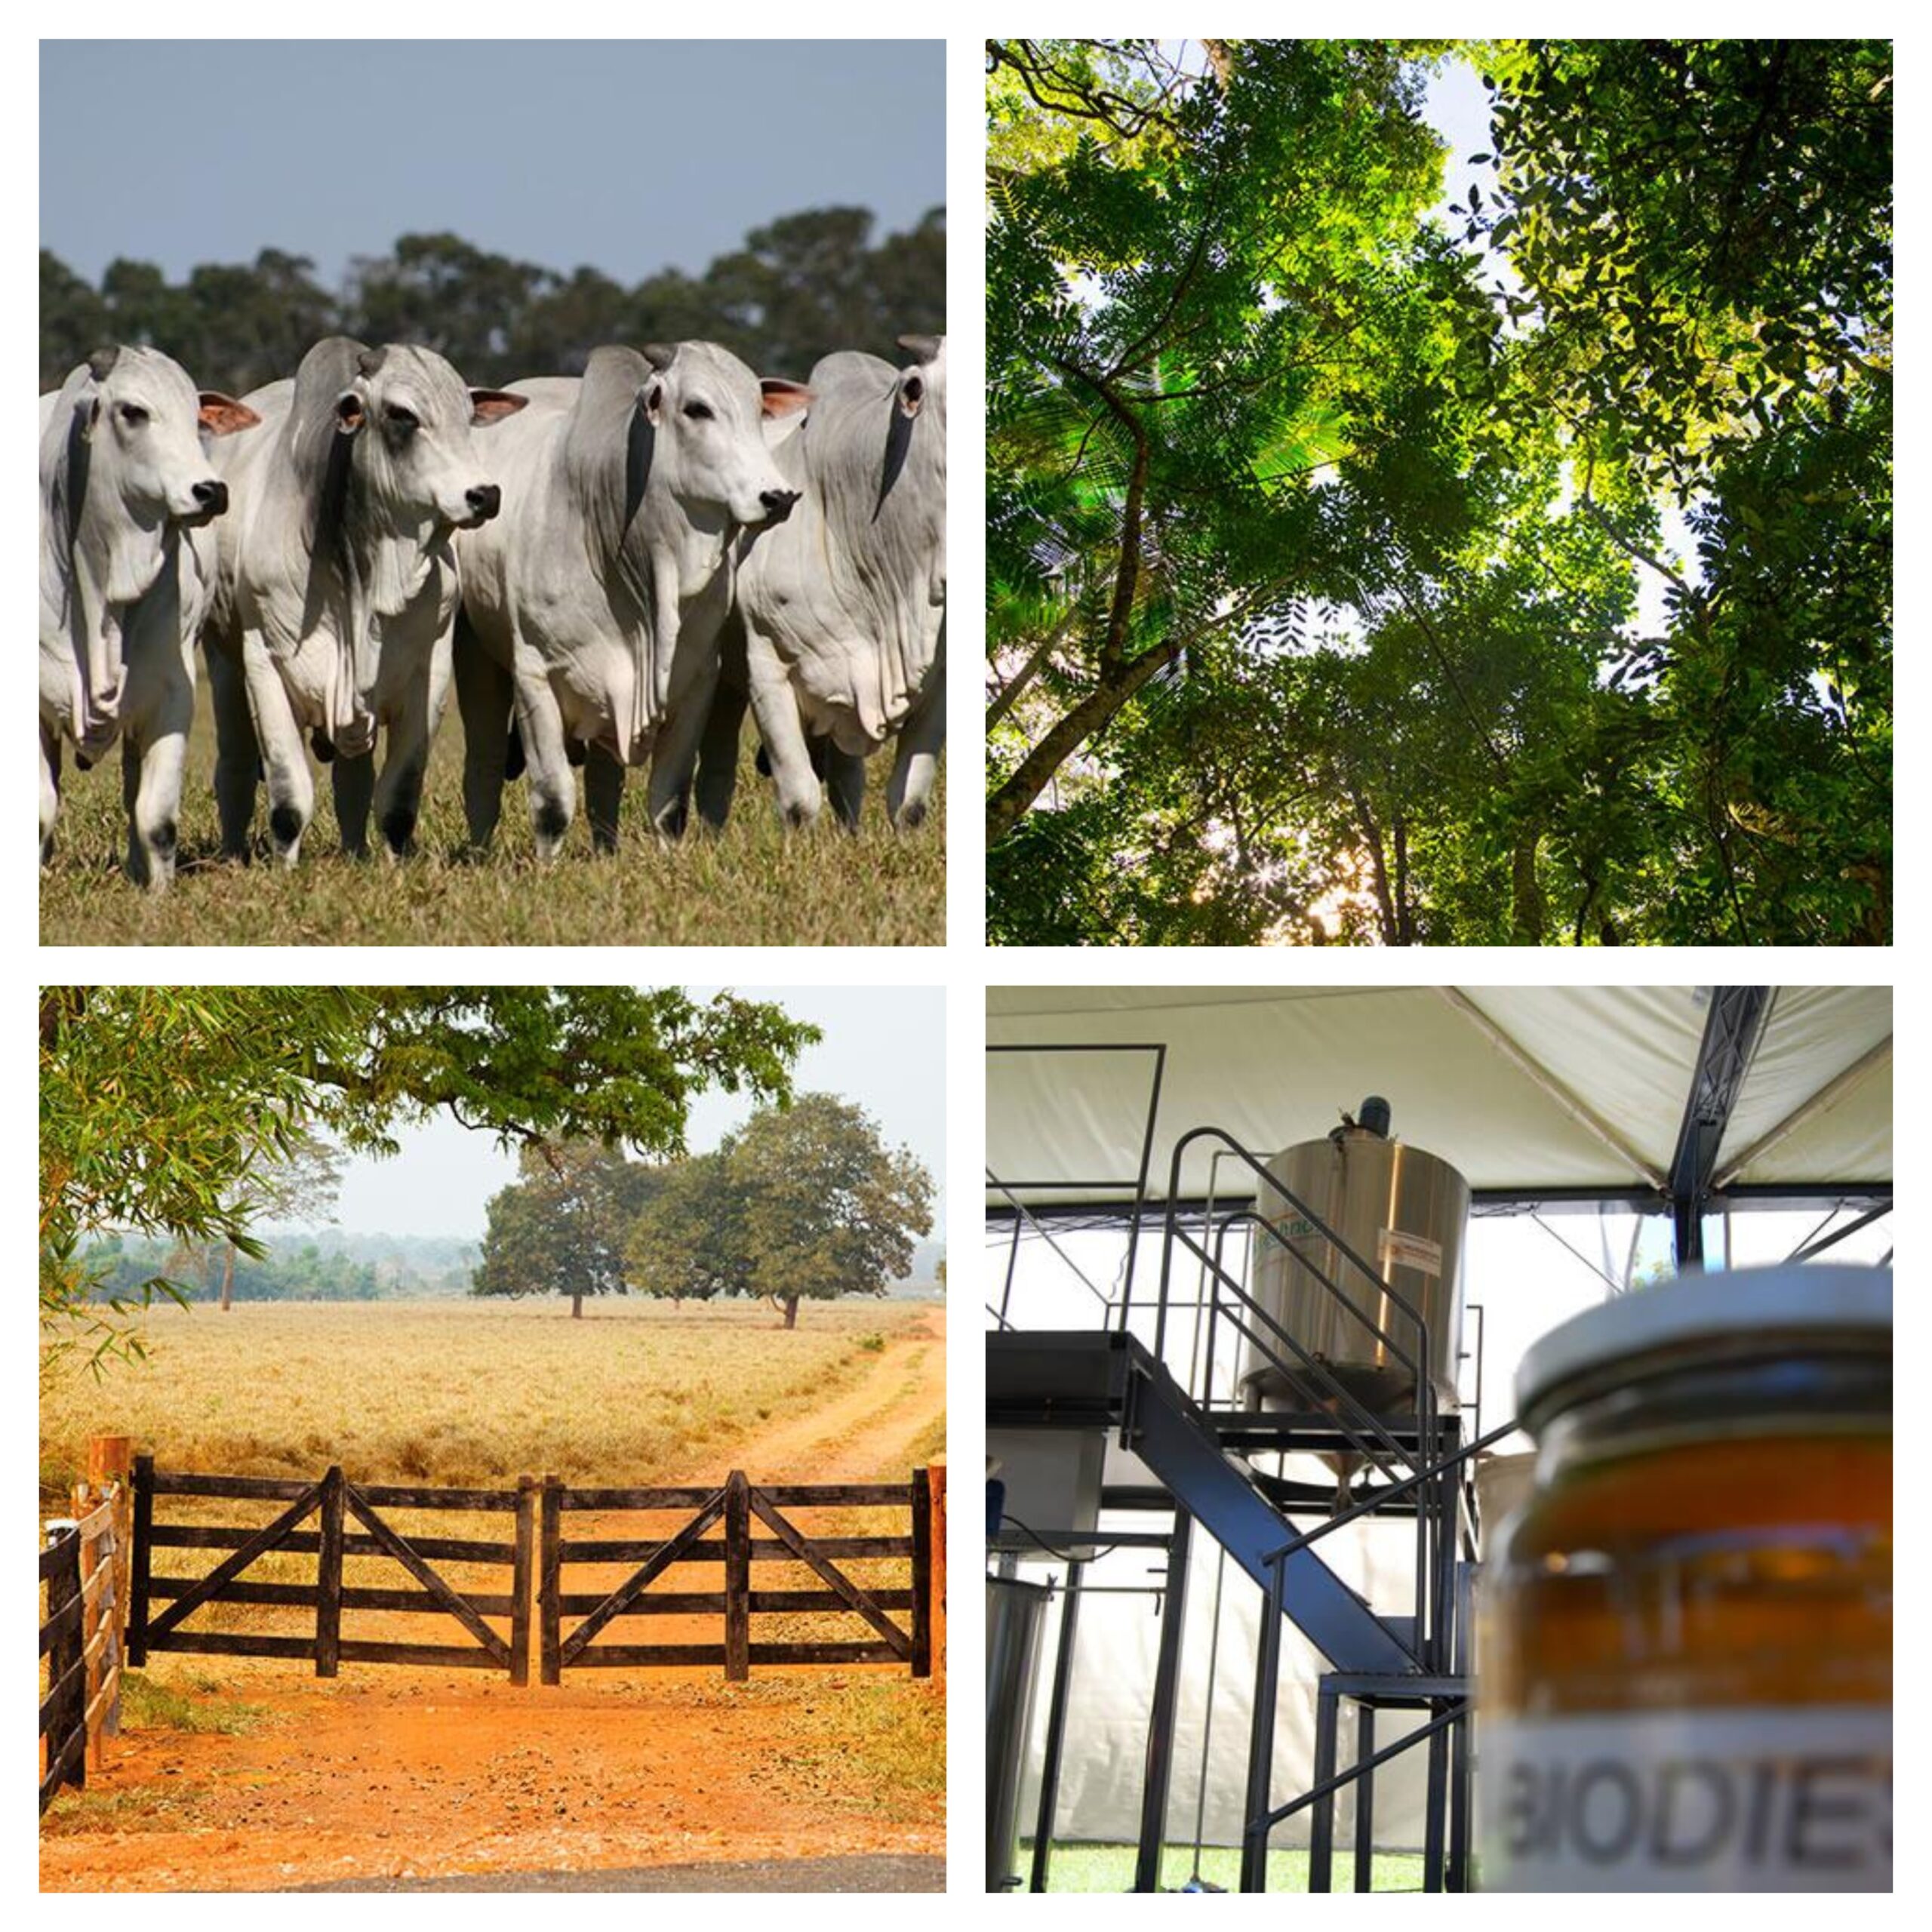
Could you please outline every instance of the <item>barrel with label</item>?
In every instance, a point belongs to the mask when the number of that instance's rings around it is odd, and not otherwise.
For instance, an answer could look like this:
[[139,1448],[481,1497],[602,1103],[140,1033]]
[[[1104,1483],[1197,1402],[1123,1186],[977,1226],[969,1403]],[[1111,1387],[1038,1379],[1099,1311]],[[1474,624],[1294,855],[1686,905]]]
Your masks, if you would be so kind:
[[1539,1444],[1535,1487],[1505,1526],[1484,1574],[1478,1603],[1478,1740],[1481,1886],[1491,1890],[1849,1891],[1891,1888],[1891,1281],[1888,1271],[1811,1266],[1694,1276],[1605,1304],[1553,1331],[1529,1352],[1518,1377],[1518,1411]]

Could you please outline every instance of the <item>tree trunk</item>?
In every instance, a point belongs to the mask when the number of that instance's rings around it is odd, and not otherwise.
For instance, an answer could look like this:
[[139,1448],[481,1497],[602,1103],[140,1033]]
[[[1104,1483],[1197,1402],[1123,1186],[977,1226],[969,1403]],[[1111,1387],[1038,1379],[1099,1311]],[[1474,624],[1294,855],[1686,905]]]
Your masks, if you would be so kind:
[[989,845],[1011,832],[1067,759],[1119,712],[1153,675],[1180,653],[1189,640],[1177,636],[1150,648],[1129,661],[1057,721],[989,799],[986,811],[987,840]]
[[580,1292],[574,1294],[572,1297],[572,1318],[582,1319],[583,1297]]
[[1536,863],[1540,835],[1531,832],[1520,838],[1514,852],[1512,867],[1512,944],[1537,946],[1543,945],[1546,920],[1543,897],[1537,881]]
[[225,1243],[223,1252],[223,1269],[219,1306],[223,1312],[228,1312],[231,1308],[236,1251],[233,1241]]
[[798,1297],[792,1296],[782,1298],[785,1315],[784,1327],[787,1331],[793,1330],[795,1327],[798,1305]]

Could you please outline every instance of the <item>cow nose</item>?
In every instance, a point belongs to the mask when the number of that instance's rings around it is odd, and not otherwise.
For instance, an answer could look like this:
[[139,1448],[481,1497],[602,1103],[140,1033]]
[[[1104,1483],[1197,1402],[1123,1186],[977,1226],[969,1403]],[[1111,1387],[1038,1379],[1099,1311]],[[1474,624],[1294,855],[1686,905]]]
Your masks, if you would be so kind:
[[471,488],[466,493],[466,500],[478,521],[487,521],[496,516],[500,509],[501,494],[500,487],[492,484]]
[[766,490],[761,493],[760,500],[768,512],[768,521],[776,523],[785,520],[798,499],[799,492],[784,489]]
[[208,516],[218,515],[224,512],[228,507],[229,495],[226,483],[217,478],[197,482],[192,486],[191,494],[198,508]]

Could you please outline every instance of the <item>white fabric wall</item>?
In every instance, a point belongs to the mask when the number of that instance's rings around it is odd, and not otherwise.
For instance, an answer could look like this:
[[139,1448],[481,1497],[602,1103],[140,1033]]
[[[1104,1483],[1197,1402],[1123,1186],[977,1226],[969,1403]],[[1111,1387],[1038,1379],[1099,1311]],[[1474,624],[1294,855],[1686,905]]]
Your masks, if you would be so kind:
[[[1153,1597],[1088,1595],[1081,1600],[1056,1831],[1060,1841],[1136,1841],[1161,1620]],[[1226,1564],[1203,1835],[1208,1844],[1238,1844],[1242,1832],[1248,1734],[1263,1594],[1231,1561]],[[1215,1576],[1221,1552],[1198,1528],[1190,1564],[1189,1597],[1167,1831],[1169,1843],[1192,1842],[1207,1720]],[[1274,1764],[1275,1802],[1284,1802],[1312,1783],[1315,1687],[1321,1660],[1291,1626],[1284,1632]],[[1380,1609],[1398,1614],[1412,1601],[1413,1526],[1390,1524],[1344,1528],[1325,1545],[1326,1560]],[[1413,1761],[1400,1758],[1377,1776],[1375,1837],[1383,1847],[1420,1847],[1426,1759],[1420,1749]],[[1023,1790],[1023,1836],[1031,1837],[1035,1817],[1051,1667],[1059,1639],[1060,1609],[1057,1598],[1045,1627],[1029,1776]],[[1130,1549],[1088,1565],[1086,1580],[1112,1583],[1146,1582],[1161,1552]],[[1282,1826],[1271,1843],[1277,1849],[1306,1844],[1306,1814]],[[1377,1746],[1392,1742],[1414,1721],[1404,1714],[1382,1713],[1378,1718]],[[1352,1749],[1352,1708],[1344,1706],[1343,1757]],[[1338,1809],[1338,1826],[1352,1831],[1352,1799]],[[1151,1518],[1107,1518],[1115,1526],[1146,1527]]]

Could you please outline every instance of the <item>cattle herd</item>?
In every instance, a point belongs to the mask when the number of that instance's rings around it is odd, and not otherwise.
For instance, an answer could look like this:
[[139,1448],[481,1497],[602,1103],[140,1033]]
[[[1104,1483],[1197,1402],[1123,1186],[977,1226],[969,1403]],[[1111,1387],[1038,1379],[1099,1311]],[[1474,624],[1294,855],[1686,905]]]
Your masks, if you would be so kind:
[[785,822],[810,823],[825,792],[842,823],[857,823],[869,755],[897,741],[886,808],[897,826],[924,817],[944,735],[946,353],[944,337],[905,337],[902,365],[853,352],[824,357],[804,383],[756,375],[729,351],[705,342],[596,349],[582,374],[471,389],[443,357],[422,346],[321,341],[293,375],[238,399],[197,389],[179,364],[151,347],[100,350],[41,403],[41,848],[51,855],[65,743],[84,768],[122,740],[131,878],[156,888],[171,879],[198,639],[207,661],[217,731],[216,795],[224,851],[248,852],[260,788],[275,854],[293,866],[315,807],[314,758],[328,765],[343,847],[365,854],[371,820],[390,852],[411,850],[431,744],[454,681],[464,734],[463,808],[472,846],[488,846],[508,783],[523,775],[537,851],[553,857],[574,817],[579,764],[592,843],[614,847],[626,769],[648,765],[648,819],[660,833],[680,833],[692,803],[713,826],[729,814],[748,706]]

